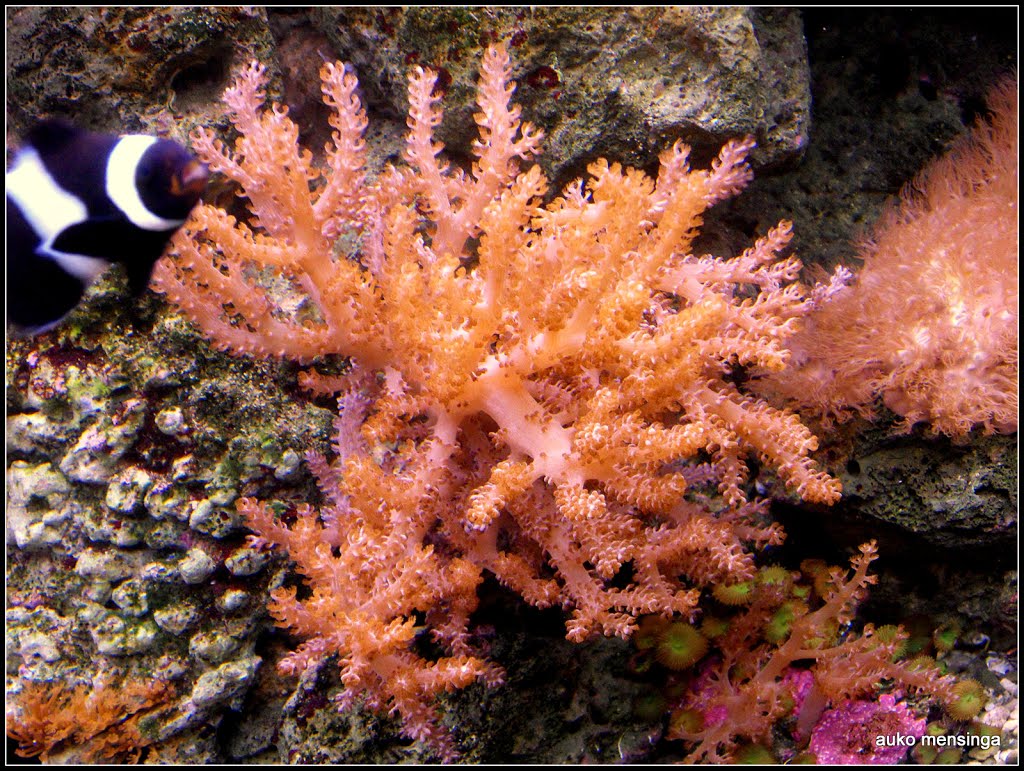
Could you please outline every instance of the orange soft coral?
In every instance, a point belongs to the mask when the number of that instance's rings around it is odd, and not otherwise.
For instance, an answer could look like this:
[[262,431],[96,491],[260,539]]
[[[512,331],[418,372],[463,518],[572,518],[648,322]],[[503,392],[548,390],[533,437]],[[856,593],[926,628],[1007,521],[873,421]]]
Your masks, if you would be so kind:
[[39,757],[44,763],[59,752],[74,749],[76,758],[82,762],[137,761],[142,751],[152,740],[144,737],[138,728],[140,719],[158,705],[168,700],[173,694],[173,686],[162,680],[116,680],[113,676],[99,677],[94,684],[68,685],[62,682],[24,682],[8,704],[6,735],[18,741],[17,754],[23,757]]
[[1018,129],[1016,80],[1007,80],[995,87],[989,98],[991,121],[982,121],[944,157],[931,164],[902,194],[900,205],[888,211],[859,255],[865,262],[854,283],[809,317],[805,330],[790,341],[797,365],[768,378],[769,387],[778,387],[796,403],[841,419],[855,412],[870,416],[872,404],[879,394],[887,407],[904,418],[904,429],[924,420],[932,431],[960,438],[977,426],[988,432],[1011,433],[1017,429],[1018,395]]
[[[239,504],[261,543],[284,545],[313,590],[309,600],[283,590],[274,596],[274,615],[309,640],[288,662],[299,669],[329,651],[339,651],[347,698],[359,693],[404,715],[408,732],[452,752],[426,705],[445,687],[460,687],[477,676],[494,682],[498,673],[468,651],[468,621],[484,570],[536,605],[561,604],[571,611],[567,635],[576,641],[595,633],[629,635],[641,613],[691,615],[703,584],[753,575],[750,547],[781,541],[779,527],[759,522],[763,505],[746,501],[747,458],[755,457],[804,499],[831,504],[840,486],[810,460],[817,441],[795,416],[749,396],[730,380],[733,367],[783,368],[788,355],[785,342],[812,303],[796,280],[800,262],[781,257],[791,233],[784,222],[729,261],[693,255],[691,246],[706,208],[740,190],[752,176],[745,162],[752,140],[729,141],[709,170],[690,170],[682,143],[663,154],[658,179],[602,161],[545,206],[546,183],[537,167],[519,170],[539,150],[540,132],[520,121],[519,108],[510,104],[509,61],[502,47],[492,47],[481,65],[476,161],[467,173],[442,161],[431,131],[441,118],[433,74],[417,68],[410,77],[406,167],[386,169],[374,182],[363,179],[362,114],[352,78],[336,65],[321,73],[335,131],[324,171],[315,170],[283,109],[262,110],[262,72],[253,65],[227,94],[240,137],[232,153],[203,132],[195,149],[211,166],[238,181],[254,215],[248,226],[207,205],[200,208],[175,242],[176,256],[158,267],[158,285],[222,348],[309,360],[320,353],[351,356],[357,373],[341,380],[307,375],[307,386],[342,394],[335,462],[311,459],[331,506],[319,514],[304,508],[290,529],[254,500]],[[450,655],[430,663],[412,652],[418,617]],[[717,486],[726,506],[706,506],[707,484]]]

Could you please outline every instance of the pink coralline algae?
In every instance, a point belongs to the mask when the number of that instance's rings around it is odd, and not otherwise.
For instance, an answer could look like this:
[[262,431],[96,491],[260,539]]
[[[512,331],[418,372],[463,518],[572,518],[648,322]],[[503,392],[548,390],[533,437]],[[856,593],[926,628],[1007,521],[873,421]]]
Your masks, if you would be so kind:
[[884,694],[877,702],[864,700],[850,701],[825,713],[813,731],[809,749],[816,756],[817,764],[897,764],[905,760],[907,752],[925,732],[926,720],[915,715],[904,702],[897,702],[892,694]]

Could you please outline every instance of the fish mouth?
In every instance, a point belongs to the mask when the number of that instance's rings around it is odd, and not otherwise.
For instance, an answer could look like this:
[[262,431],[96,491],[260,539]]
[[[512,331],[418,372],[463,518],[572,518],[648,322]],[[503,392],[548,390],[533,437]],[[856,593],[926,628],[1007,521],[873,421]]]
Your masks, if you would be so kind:
[[209,171],[206,165],[196,160],[192,160],[187,164],[176,174],[172,176],[170,190],[171,194],[177,197],[199,198],[205,189],[209,175]]

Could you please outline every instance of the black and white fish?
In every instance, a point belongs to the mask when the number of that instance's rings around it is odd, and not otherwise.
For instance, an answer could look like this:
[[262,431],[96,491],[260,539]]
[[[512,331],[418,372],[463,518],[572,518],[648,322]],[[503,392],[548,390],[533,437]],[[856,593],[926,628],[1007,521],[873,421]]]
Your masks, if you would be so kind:
[[114,262],[123,263],[133,292],[140,295],[147,285],[154,264],[202,194],[208,175],[207,168],[174,141],[143,135],[110,135],[81,130],[61,121],[46,121],[30,130],[6,174],[7,253],[6,258],[6,316],[18,333],[35,334],[54,328],[79,302],[87,288]]

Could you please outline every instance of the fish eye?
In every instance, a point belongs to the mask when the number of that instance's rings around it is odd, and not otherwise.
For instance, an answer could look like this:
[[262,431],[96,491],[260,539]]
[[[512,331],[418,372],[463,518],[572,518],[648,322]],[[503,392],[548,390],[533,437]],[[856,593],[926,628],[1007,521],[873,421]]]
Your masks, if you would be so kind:
[[143,183],[147,183],[152,182],[157,173],[156,165],[151,162],[144,162],[139,165],[137,172],[138,180]]

